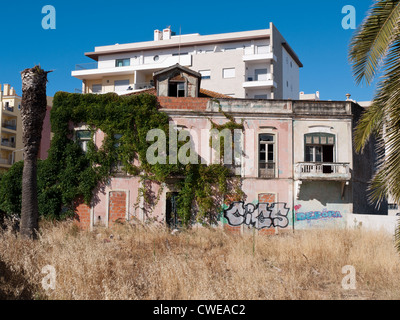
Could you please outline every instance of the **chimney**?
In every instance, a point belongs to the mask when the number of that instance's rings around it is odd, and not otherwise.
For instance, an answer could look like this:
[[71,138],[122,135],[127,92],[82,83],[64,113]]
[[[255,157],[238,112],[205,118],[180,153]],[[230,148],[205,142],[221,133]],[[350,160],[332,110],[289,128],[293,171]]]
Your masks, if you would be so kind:
[[9,92],[10,86],[9,84],[4,84],[3,91],[3,95],[5,96],[9,96]]
[[155,30],[154,33],[154,41],[159,41],[163,39],[163,35],[161,31],[159,30]]
[[167,40],[171,39],[172,34],[171,27],[169,27],[163,30],[163,40]]

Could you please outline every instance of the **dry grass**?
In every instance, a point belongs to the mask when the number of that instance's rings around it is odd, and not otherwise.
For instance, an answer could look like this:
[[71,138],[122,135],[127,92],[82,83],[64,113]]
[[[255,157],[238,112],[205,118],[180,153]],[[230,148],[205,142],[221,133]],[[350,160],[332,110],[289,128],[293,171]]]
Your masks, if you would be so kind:
[[[10,231],[0,232],[0,299],[55,299],[72,300],[135,299],[190,300],[195,299],[216,300],[301,299],[400,299],[400,262],[391,237],[384,233],[355,230],[322,230],[299,232],[271,237],[256,236],[254,252],[252,235],[238,237],[228,235],[219,230],[201,229],[182,233],[174,236],[162,229],[139,226],[122,225],[110,230],[98,230],[92,233],[79,231],[72,223],[42,224],[40,241],[34,242],[21,240]],[[346,265],[353,265],[357,272],[357,289],[353,291],[344,291],[341,284],[343,278],[342,269]],[[55,290],[43,291],[41,284],[44,275],[41,271],[45,265],[53,265],[57,273],[57,286]]]

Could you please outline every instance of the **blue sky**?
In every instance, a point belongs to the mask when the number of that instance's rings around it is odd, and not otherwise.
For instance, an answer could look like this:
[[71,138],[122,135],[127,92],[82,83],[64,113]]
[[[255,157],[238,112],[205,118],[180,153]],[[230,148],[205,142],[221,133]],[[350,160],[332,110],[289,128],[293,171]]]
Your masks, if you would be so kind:
[[[85,52],[94,51],[95,46],[153,40],[153,29],[162,29],[171,24],[173,31],[179,32],[180,26],[183,34],[193,33],[208,34],[263,29],[267,29],[270,21],[274,23],[298,55],[305,66],[300,72],[300,90],[310,94],[319,91],[323,100],[344,100],[346,93],[351,93],[354,100],[361,101],[369,100],[373,97],[375,86],[356,86],[348,61],[348,46],[354,30],[344,30],[341,23],[344,16],[341,11],[344,5],[352,5],[356,8],[357,26],[361,23],[373,0],[300,0],[273,1],[269,0],[240,2],[207,0],[186,2],[172,0],[166,1],[134,1],[114,2],[99,0],[95,1],[57,0],[34,1],[7,1],[3,6],[0,22],[1,38],[0,63],[0,83],[10,83],[21,95],[21,85],[20,72],[24,69],[39,64],[46,70],[55,70],[49,76],[48,95],[52,96],[57,91],[73,92],[75,88],[81,88],[80,81],[71,77],[71,72],[77,64],[93,61],[84,56]],[[41,23],[44,16],[41,11],[46,4],[56,7],[56,30],[43,30]]]

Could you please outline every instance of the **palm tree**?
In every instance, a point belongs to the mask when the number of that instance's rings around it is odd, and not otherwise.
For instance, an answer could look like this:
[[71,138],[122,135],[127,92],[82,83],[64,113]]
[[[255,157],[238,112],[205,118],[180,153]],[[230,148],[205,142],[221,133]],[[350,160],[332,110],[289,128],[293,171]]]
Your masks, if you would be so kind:
[[396,203],[400,203],[400,89],[400,0],[378,0],[372,6],[367,16],[353,37],[350,46],[349,60],[352,65],[354,75],[358,84],[363,82],[369,85],[379,76],[376,94],[371,106],[363,113],[355,131],[355,146],[357,152],[362,152],[371,138],[377,139],[376,150],[378,158],[376,173],[370,183],[369,201],[379,204],[390,195]]
[[23,134],[24,156],[24,165],[22,183],[21,233],[23,238],[35,239],[39,227],[38,222],[37,176],[37,159],[41,141],[43,122],[46,114],[47,102],[46,88],[47,82],[47,72],[41,69],[39,65],[32,68],[26,69],[21,73],[22,77],[22,91],[21,114]]

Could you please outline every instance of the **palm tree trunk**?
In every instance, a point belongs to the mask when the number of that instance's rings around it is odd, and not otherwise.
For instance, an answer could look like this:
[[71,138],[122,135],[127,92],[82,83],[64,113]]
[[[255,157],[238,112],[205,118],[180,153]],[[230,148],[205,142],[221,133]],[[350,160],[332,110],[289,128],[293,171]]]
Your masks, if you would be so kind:
[[22,77],[22,91],[21,114],[23,134],[24,156],[24,167],[22,181],[22,195],[21,226],[20,230],[22,238],[35,239],[39,228],[38,221],[39,214],[38,211],[37,186],[37,159],[40,146],[44,118],[46,114],[47,102],[46,88],[48,72],[43,71],[39,66],[25,70],[21,73]]

